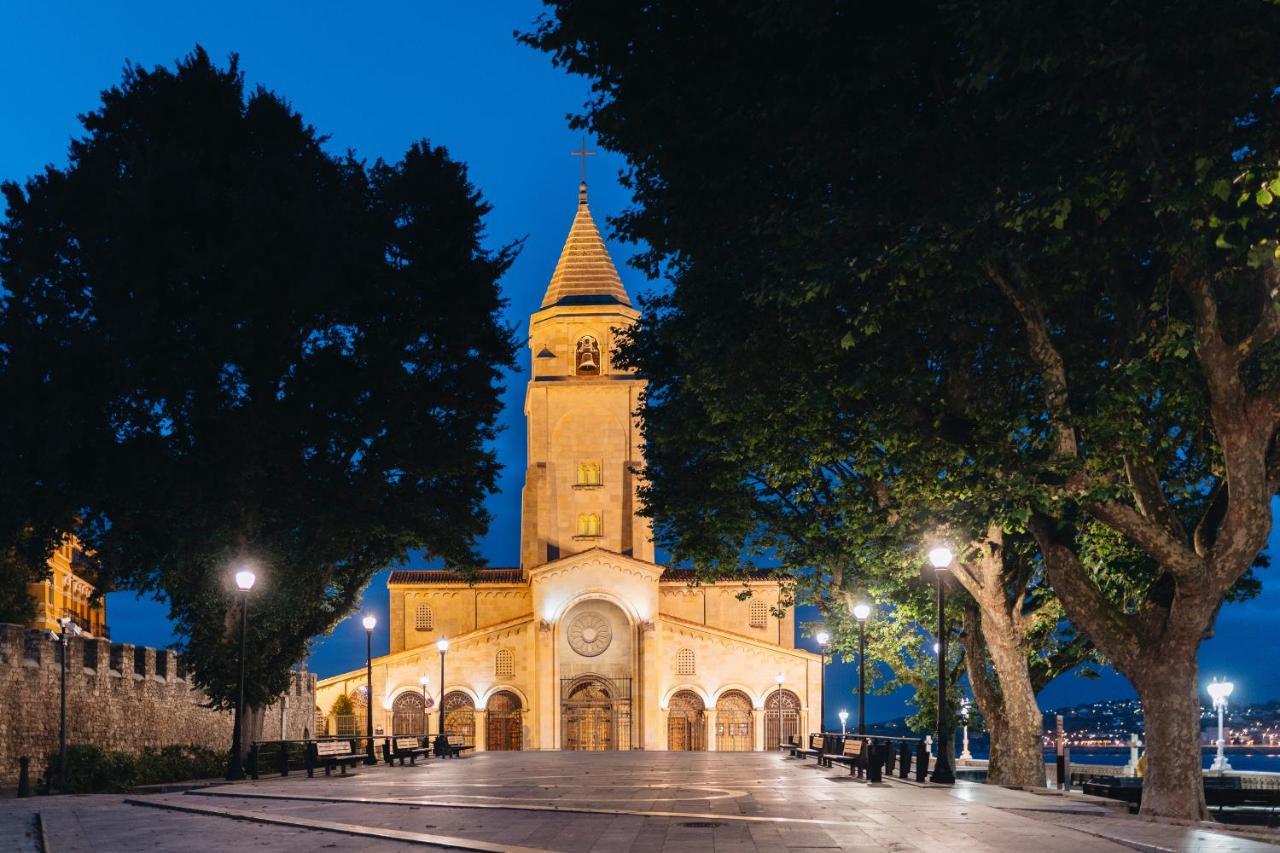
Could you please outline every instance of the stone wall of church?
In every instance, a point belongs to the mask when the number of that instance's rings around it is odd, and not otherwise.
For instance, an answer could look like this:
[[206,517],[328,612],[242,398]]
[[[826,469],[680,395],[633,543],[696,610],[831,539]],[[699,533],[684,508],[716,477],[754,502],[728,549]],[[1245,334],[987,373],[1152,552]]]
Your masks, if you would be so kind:
[[[91,744],[105,749],[137,754],[144,748],[191,744],[217,750],[229,748],[233,715],[205,707],[206,695],[187,680],[178,655],[170,651],[75,637],[68,646],[67,695],[68,744]],[[5,697],[4,713],[0,715],[0,784],[12,785],[18,777],[18,758],[25,755],[32,759],[32,780],[45,769],[45,757],[58,749],[61,647],[46,634],[17,625],[0,624],[0,695]],[[314,726],[315,675],[295,672],[289,695],[284,700],[286,737],[295,739]],[[280,702],[265,710],[260,740],[279,739],[281,725]]]
[[422,647],[433,647],[440,637],[450,638],[510,621],[530,613],[532,609],[531,595],[526,585],[484,585],[473,587],[458,585],[417,588],[392,587],[390,591],[391,653]]
[[[664,583],[660,590],[660,611],[665,614],[786,648],[795,648],[794,608],[787,608],[780,619],[773,614],[779,600],[780,592],[777,584],[756,582],[747,586],[727,582],[722,584],[691,586],[687,584]],[[751,593],[750,597],[739,598],[747,588]]]

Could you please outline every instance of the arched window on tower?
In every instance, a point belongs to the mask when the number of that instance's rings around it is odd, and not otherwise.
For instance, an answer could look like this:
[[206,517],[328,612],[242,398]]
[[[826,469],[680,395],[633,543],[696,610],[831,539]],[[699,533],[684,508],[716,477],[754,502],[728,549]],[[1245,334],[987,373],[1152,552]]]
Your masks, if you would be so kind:
[[600,462],[580,462],[577,467],[577,485],[582,486],[597,486],[601,484],[601,467]]
[[578,537],[597,537],[601,536],[601,525],[600,516],[594,512],[587,514],[580,514],[578,517]]
[[415,630],[422,632],[428,632],[433,630],[433,614],[430,606],[425,603],[420,603],[416,605],[415,616]]
[[601,353],[598,341],[593,336],[587,335],[579,339],[576,347],[575,358],[576,373],[580,375],[599,375],[601,371]]

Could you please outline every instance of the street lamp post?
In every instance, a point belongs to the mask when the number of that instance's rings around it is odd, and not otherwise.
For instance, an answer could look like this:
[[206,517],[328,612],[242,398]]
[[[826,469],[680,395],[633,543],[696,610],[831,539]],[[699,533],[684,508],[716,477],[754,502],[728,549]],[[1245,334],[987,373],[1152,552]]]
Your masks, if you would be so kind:
[[970,705],[970,701],[966,698],[961,700],[961,714],[963,722],[963,730],[962,751],[959,758],[968,761],[974,759],[969,748],[969,733],[968,728]]
[[785,677],[783,673],[779,672],[776,676],[775,701],[778,723],[778,732],[779,746],[781,746],[784,736],[782,718],[782,710],[780,693]]
[[445,716],[444,702],[445,678],[445,656],[449,646],[449,642],[447,638],[441,637],[436,644],[440,654],[440,686],[439,690],[441,697],[438,706],[439,721],[438,734],[438,738],[444,735]]
[[820,671],[820,697],[819,720],[819,732],[825,731],[825,672],[827,661],[827,652],[830,636],[828,632],[824,630],[816,633],[816,639],[819,645],[821,658]]
[[865,735],[865,657],[866,653],[865,640],[865,623],[871,612],[871,607],[863,602],[854,606],[853,613],[859,624],[859,669],[858,692],[859,701],[858,708],[858,735]]
[[243,568],[234,575],[235,583],[240,595],[241,612],[240,627],[240,659],[238,693],[233,725],[232,749],[226,779],[232,781],[245,779],[242,760],[243,717],[247,651],[247,611],[248,595],[257,580],[255,574],[247,568]]
[[1216,757],[1210,769],[1219,772],[1232,770],[1225,756],[1224,715],[1228,698],[1232,692],[1234,686],[1232,682],[1215,680],[1207,688],[1218,716],[1218,732]]
[[838,713],[838,718],[840,719],[842,731],[842,737],[846,735],[846,728],[847,720],[849,715],[847,711],[842,708]]
[[935,570],[937,590],[938,647],[937,708],[937,728],[938,756],[931,778],[932,782],[940,784],[954,784],[955,778],[949,753],[949,735],[946,724],[947,658],[947,638],[945,620],[945,600],[944,573],[952,561],[952,552],[946,546],[939,546],[929,551],[929,559]]
[[66,792],[67,788],[66,721],[67,720],[66,703],[67,688],[66,683],[70,643],[70,639],[80,633],[79,628],[70,616],[63,616],[57,620],[62,632],[53,635],[53,639],[61,645],[59,756],[59,773],[58,788],[60,792]]
[[367,652],[366,663],[367,667],[366,724],[366,755],[364,763],[369,766],[376,764],[373,736],[373,721],[372,706],[373,702],[371,641],[373,631],[377,623],[376,617],[370,614],[365,616],[362,621],[367,637]]
[[427,736],[429,727],[428,722],[428,693],[427,689],[429,682],[429,676],[424,673],[419,679],[422,689],[424,716],[423,734]]

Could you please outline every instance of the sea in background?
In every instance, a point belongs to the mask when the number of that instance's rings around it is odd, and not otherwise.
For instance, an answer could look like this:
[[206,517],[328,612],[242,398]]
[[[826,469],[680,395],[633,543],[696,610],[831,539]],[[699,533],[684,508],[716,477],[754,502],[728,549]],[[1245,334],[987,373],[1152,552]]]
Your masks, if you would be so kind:
[[[1227,747],[1226,758],[1232,769],[1243,771],[1280,772],[1280,745],[1250,746]],[[1088,764],[1124,766],[1129,760],[1129,747],[1072,747],[1070,753],[1071,761],[1076,764]],[[1210,767],[1216,754],[1216,747],[1203,747],[1202,752],[1202,762],[1204,769]],[[985,759],[989,757],[985,744],[981,745],[971,743],[971,752],[974,758]],[[1056,761],[1054,749],[1045,749],[1045,761],[1051,765]]]

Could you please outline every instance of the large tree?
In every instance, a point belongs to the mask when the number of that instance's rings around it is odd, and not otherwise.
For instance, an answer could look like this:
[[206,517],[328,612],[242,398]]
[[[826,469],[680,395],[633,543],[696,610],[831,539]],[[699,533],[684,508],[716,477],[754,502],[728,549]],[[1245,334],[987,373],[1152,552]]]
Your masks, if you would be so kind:
[[473,543],[489,522],[482,501],[493,490],[498,466],[489,445],[499,407],[499,371],[513,362],[512,332],[500,324],[498,280],[513,259],[511,247],[489,252],[482,244],[485,203],[444,149],[415,144],[400,162],[367,164],[325,152],[322,138],[279,96],[261,88],[246,94],[237,60],[219,68],[200,48],[172,69],[127,67],[122,84],[103,93],[101,107],[83,117],[85,135],[72,143],[68,165],[3,188],[9,209],[0,238],[3,430],[25,436],[24,455],[2,458],[0,480],[19,493],[15,505],[61,509],[99,562],[105,582],[158,595],[167,603],[195,679],[218,707],[235,703],[238,657],[232,570],[248,562],[260,578],[250,597],[247,704],[259,707],[286,686],[288,670],[305,656],[308,641],[348,615],[373,572],[405,559],[414,548],[464,569],[477,564]]
[[[595,96],[583,118],[605,145],[626,154],[637,206],[619,221],[621,233],[650,243],[649,265],[675,279],[676,311],[698,319],[689,329],[733,343],[750,324],[721,323],[716,311],[726,297],[756,307],[755,319],[781,315],[820,352],[839,342],[846,350],[845,370],[829,374],[834,389],[859,367],[880,382],[886,401],[905,398],[927,413],[920,430],[950,443],[957,455],[935,473],[955,501],[980,500],[1003,526],[1031,531],[1065,611],[1134,684],[1145,704],[1149,763],[1142,808],[1145,813],[1195,818],[1205,814],[1200,777],[1196,651],[1224,600],[1253,566],[1271,526],[1270,501],[1280,480],[1274,439],[1280,416],[1277,376],[1276,241],[1280,9],[1250,0],[1184,3],[1176,16],[1114,3],[922,2],[870,8],[845,2],[731,4],[615,3],[605,12],[578,0],[560,0],[530,40],[593,81]],[[1118,535],[1141,556],[1114,572],[1102,530]],[[775,358],[773,350],[737,348],[733,365]],[[915,353],[923,355],[937,382],[925,387]],[[900,342],[901,360],[882,356]]]

